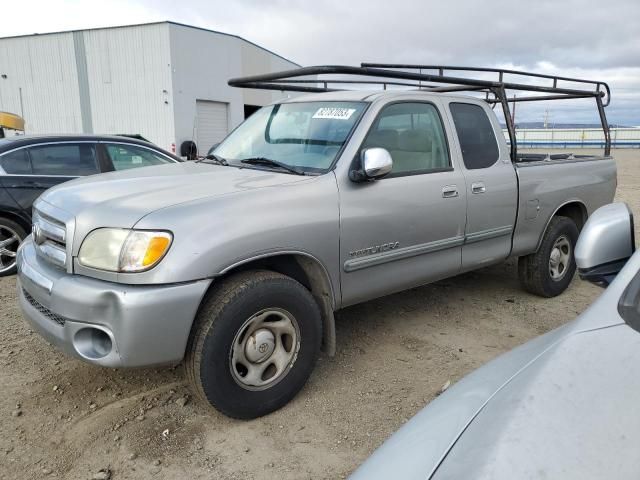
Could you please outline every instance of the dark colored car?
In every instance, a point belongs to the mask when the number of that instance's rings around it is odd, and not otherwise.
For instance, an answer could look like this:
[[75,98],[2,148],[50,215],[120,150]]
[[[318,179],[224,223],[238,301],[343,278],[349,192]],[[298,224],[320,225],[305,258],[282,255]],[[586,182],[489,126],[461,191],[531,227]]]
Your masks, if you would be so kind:
[[32,205],[39,195],[49,188],[61,183],[78,177],[113,171],[170,163],[181,162],[179,158],[161,149],[150,143],[126,137],[108,136],[66,135],[68,136],[18,136],[0,139],[0,277],[15,273],[15,256],[19,243],[27,236],[31,229],[31,211]]

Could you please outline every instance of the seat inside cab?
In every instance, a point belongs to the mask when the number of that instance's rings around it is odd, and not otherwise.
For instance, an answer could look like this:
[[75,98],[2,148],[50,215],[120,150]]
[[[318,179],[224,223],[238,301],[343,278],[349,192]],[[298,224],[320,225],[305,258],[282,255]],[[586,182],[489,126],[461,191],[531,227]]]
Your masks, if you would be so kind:
[[385,148],[390,154],[393,160],[393,168],[390,176],[414,173],[425,173],[449,168],[450,166],[444,133],[439,115],[432,104],[424,103],[397,103],[385,107],[373,125],[364,143],[363,148]]

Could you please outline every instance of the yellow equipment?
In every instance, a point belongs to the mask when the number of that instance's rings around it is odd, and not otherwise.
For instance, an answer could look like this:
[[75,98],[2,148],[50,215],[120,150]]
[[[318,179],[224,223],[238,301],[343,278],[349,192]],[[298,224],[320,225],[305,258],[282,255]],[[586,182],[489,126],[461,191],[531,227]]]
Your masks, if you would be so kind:
[[24,131],[25,122],[23,118],[17,115],[5,112],[0,112],[0,139],[4,136],[3,128],[14,130]]

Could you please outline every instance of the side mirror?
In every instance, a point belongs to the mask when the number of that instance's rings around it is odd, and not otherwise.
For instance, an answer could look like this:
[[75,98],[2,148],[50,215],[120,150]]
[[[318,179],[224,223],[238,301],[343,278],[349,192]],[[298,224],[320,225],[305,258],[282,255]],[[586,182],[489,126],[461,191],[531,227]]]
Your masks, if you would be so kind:
[[624,266],[635,250],[635,245],[633,215],[625,203],[613,203],[602,207],[593,213],[584,226],[577,242],[575,252],[575,258],[579,274],[581,278],[602,287],[608,286]]
[[361,156],[361,168],[357,170],[352,170],[350,173],[351,180],[358,182],[377,179],[381,178],[390,173],[393,167],[393,161],[389,152],[383,148],[369,148],[362,151]]

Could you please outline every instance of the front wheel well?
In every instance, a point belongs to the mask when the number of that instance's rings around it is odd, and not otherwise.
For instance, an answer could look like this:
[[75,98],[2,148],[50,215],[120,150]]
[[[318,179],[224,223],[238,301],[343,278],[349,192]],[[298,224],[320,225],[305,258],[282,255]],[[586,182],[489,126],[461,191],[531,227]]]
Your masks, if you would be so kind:
[[334,296],[332,286],[326,270],[322,264],[314,258],[303,254],[281,254],[251,260],[225,271],[223,275],[216,278],[215,283],[222,281],[229,275],[243,271],[258,270],[267,270],[279,273],[294,279],[310,291],[321,310],[323,325],[323,350],[330,356],[335,355],[336,345],[334,310]]

